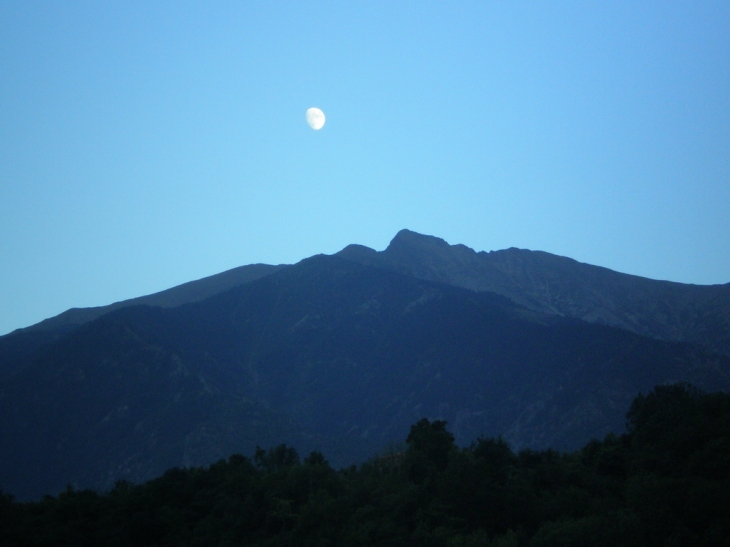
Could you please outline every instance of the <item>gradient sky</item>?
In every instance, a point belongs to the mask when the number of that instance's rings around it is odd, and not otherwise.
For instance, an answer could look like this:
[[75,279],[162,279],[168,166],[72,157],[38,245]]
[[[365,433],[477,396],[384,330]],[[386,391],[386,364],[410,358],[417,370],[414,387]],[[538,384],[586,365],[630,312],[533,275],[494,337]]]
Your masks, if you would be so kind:
[[[643,277],[701,284],[730,282],[730,2],[426,2],[147,2],[55,2],[0,1],[0,335],[75,307],[102,305],[156,291],[249,263],[292,263],[317,253],[333,253],[352,242],[383,250],[399,229],[406,228],[485,251],[513,247],[542,250]],[[304,121],[307,107],[320,107],[328,118],[323,130],[313,132]]]

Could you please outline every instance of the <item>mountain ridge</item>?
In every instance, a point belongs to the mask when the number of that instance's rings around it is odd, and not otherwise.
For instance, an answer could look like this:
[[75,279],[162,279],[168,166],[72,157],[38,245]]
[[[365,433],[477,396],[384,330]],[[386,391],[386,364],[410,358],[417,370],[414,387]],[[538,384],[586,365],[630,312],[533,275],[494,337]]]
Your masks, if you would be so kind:
[[[462,244],[451,245],[442,239],[404,229],[398,232],[385,250],[377,251],[359,244],[348,245],[334,255],[345,259],[471,290],[495,292],[533,310],[615,326],[658,339],[698,344],[712,351],[730,356],[730,283],[715,285],[696,285],[657,280],[615,271],[546,252],[512,248],[495,251],[476,251]],[[94,308],[73,308],[58,315],[0,337],[0,367],[2,367],[2,347],[12,345],[17,353],[23,353],[26,347],[32,348],[110,311],[131,305],[144,304],[172,307],[196,301],[281,270],[289,265],[252,264],[182,284],[160,292]],[[8,343],[9,336],[17,337]]]

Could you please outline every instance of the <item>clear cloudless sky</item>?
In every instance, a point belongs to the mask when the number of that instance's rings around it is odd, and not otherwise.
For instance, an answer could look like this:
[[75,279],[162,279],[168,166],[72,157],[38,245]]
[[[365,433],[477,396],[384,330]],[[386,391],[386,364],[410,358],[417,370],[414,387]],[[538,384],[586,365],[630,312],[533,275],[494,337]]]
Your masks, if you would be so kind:
[[[352,242],[383,250],[399,229],[406,228],[485,251],[514,247],[542,250],[631,274],[686,283],[713,284],[730,282],[730,3],[726,1],[485,2],[384,1],[322,2],[48,1],[5,0],[0,3],[0,335],[75,307],[94,306],[148,294],[248,263],[293,263],[317,253],[334,253]],[[306,109],[319,106],[328,118],[323,129],[314,132],[305,122]]]

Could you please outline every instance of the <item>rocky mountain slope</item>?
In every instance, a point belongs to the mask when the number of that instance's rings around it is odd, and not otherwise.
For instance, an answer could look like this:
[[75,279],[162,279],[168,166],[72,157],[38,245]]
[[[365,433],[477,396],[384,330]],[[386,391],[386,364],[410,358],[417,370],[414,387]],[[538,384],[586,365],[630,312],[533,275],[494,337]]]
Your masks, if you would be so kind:
[[477,252],[463,245],[450,245],[441,239],[402,229],[383,252],[377,252],[361,245],[350,245],[336,255],[360,263],[393,270],[404,274],[478,291],[490,291],[504,296],[532,310],[581,319],[590,322],[615,326],[657,339],[687,342],[730,356],[730,284],[705,286],[659,281],[621,273],[543,252],[512,248],[493,252]]

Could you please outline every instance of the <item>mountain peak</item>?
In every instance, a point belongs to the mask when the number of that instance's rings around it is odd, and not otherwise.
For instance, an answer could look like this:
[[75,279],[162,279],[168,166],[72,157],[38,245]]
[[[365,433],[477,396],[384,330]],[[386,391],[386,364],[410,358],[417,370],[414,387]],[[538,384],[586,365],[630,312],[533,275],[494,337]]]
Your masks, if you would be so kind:
[[391,241],[386,251],[397,249],[404,247],[417,247],[424,250],[429,249],[443,249],[451,246],[444,240],[435,236],[425,235],[406,229],[401,229]]
[[[397,233],[387,248],[381,254],[392,261],[413,267],[415,263],[421,263],[421,267],[426,265],[428,270],[440,270],[444,268],[451,269],[458,264],[462,266],[473,261],[477,254],[473,249],[461,244],[451,245],[443,239],[433,236],[420,234],[409,230],[403,229]],[[438,279],[427,276],[431,280],[445,281],[445,279]],[[410,275],[422,276],[411,270]]]

